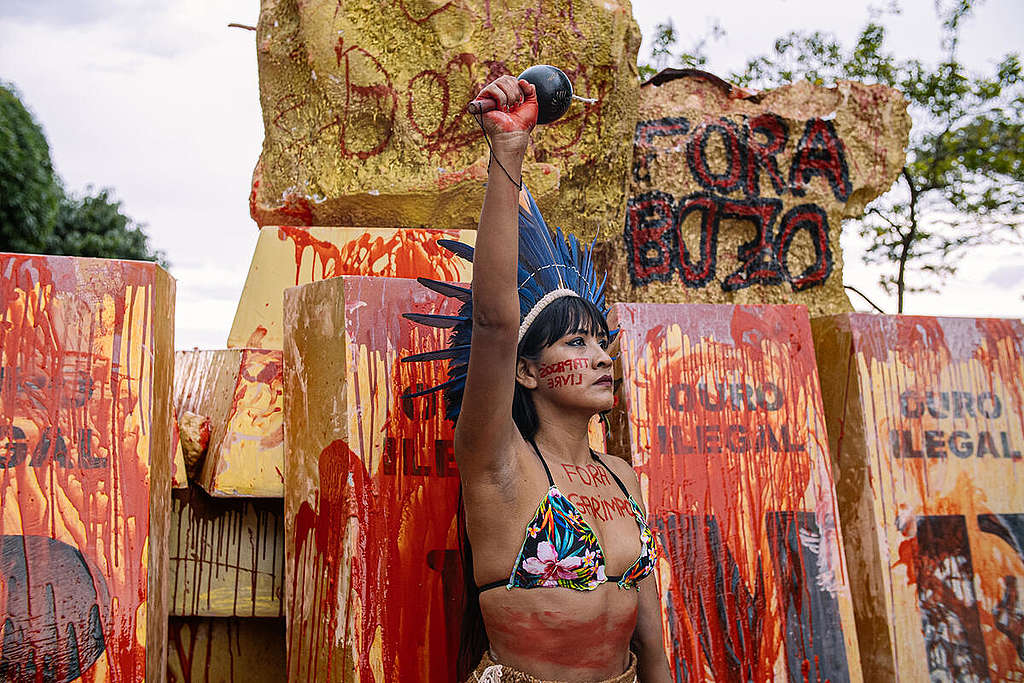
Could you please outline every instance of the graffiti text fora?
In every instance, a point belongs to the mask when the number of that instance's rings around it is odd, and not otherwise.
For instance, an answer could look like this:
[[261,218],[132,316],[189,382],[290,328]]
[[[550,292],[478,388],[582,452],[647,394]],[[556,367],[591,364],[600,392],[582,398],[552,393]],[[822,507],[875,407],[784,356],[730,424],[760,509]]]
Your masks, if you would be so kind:
[[[754,238],[738,246],[736,255],[740,266],[720,280],[723,291],[734,291],[757,284],[776,285],[788,282],[795,292],[823,284],[832,272],[833,263],[826,210],[814,203],[799,204],[784,212],[781,199],[760,196],[763,177],[775,195],[804,196],[811,182],[824,182],[836,200],[844,203],[852,192],[844,146],[830,121],[815,119],[807,121],[791,159],[780,159],[789,141],[789,130],[782,118],[768,113],[737,122],[726,118],[705,122],[693,129],[685,117],[670,117],[638,123],[635,140],[634,183],[650,183],[650,163],[657,155],[652,143],[656,137],[680,137],[688,169],[703,191],[679,199],[657,189],[629,198],[625,234],[631,280],[635,286],[678,278],[689,288],[702,288],[717,278],[717,245],[722,221],[741,222],[753,227]],[[813,261],[798,271],[790,261],[790,251],[799,235],[808,239],[814,253]],[[686,221],[696,221],[697,244],[687,244],[682,235]],[[721,150],[724,163],[710,161],[707,148],[713,143]]]

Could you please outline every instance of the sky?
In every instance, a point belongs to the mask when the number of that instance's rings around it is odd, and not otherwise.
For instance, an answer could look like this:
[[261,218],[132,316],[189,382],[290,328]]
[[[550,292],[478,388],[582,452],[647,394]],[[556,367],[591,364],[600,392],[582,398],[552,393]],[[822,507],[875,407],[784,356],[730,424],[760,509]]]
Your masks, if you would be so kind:
[[[258,0],[0,0],[0,81],[13,83],[47,135],[55,167],[69,191],[80,192],[88,186],[113,188],[126,213],[144,224],[154,246],[165,252],[177,281],[176,348],[224,348],[256,242],[257,228],[247,213],[250,180],[263,140],[254,32],[226,27],[229,22],[256,25]],[[707,46],[708,70],[723,76],[741,68],[749,56],[769,52],[775,37],[794,29],[825,29],[849,44],[878,4],[813,0],[722,0],[704,5],[656,0],[637,0],[632,9],[645,37],[640,54],[646,56],[655,25],[671,17],[684,47],[701,38],[716,21],[727,33]],[[991,247],[973,251],[940,294],[909,294],[904,307],[907,314],[1024,317],[1024,247]],[[1024,3],[1019,0],[989,0],[978,7],[962,35],[961,56],[970,67],[985,71],[1005,52],[1023,50]],[[884,14],[892,46],[899,56],[933,60],[939,55],[938,27],[933,0],[903,0],[900,15]],[[862,290],[887,312],[895,312],[895,301],[877,286],[879,270],[861,265],[859,241],[844,232],[844,281]],[[867,304],[852,297],[855,308],[869,310]]]

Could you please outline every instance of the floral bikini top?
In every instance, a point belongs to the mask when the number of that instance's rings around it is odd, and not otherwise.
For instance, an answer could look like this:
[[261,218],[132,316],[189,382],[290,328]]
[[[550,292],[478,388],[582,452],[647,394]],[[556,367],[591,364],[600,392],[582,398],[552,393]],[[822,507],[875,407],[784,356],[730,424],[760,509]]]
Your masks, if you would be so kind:
[[502,586],[510,590],[514,588],[563,587],[578,590],[591,590],[607,582],[616,582],[620,588],[638,588],[638,582],[654,571],[658,553],[657,545],[640,508],[617,476],[591,451],[592,458],[604,467],[622,490],[640,528],[641,552],[635,562],[620,576],[607,576],[605,572],[605,557],[597,537],[574,504],[560,492],[554,482],[550,471],[536,444],[531,441],[531,445],[542,463],[549,482],[549,489],[530,524],[512,573],[507,581],[499,580],[479,587],[480,592]]

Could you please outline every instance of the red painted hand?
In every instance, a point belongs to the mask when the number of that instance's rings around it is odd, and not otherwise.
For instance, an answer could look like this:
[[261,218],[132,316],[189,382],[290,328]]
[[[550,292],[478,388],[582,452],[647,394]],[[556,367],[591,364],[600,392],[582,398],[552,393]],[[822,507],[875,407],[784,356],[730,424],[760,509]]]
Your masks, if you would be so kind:
[[536,124],[538,113],[538,106],[535,87],[525,80],[518,80],[511,76],[501,76],[483,89],[471,105],[483,105],[479,108],[483,112],[483,124],[486,131],[492,138],[508,133],[529,133]]

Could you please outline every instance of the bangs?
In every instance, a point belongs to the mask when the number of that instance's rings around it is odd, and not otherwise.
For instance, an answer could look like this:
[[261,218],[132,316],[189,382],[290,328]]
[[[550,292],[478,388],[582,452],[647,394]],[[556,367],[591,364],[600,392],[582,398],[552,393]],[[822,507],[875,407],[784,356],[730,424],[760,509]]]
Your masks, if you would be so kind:
[[604,315],[596,305],[586,299],[576,296],[565,296],[551,303],[539,314],[524,336],[519,346],[519,356],[534,356],[543,348],[551,345],[566,335],[574,333],[586,333],[596,337],[609,336],[609,329]]

